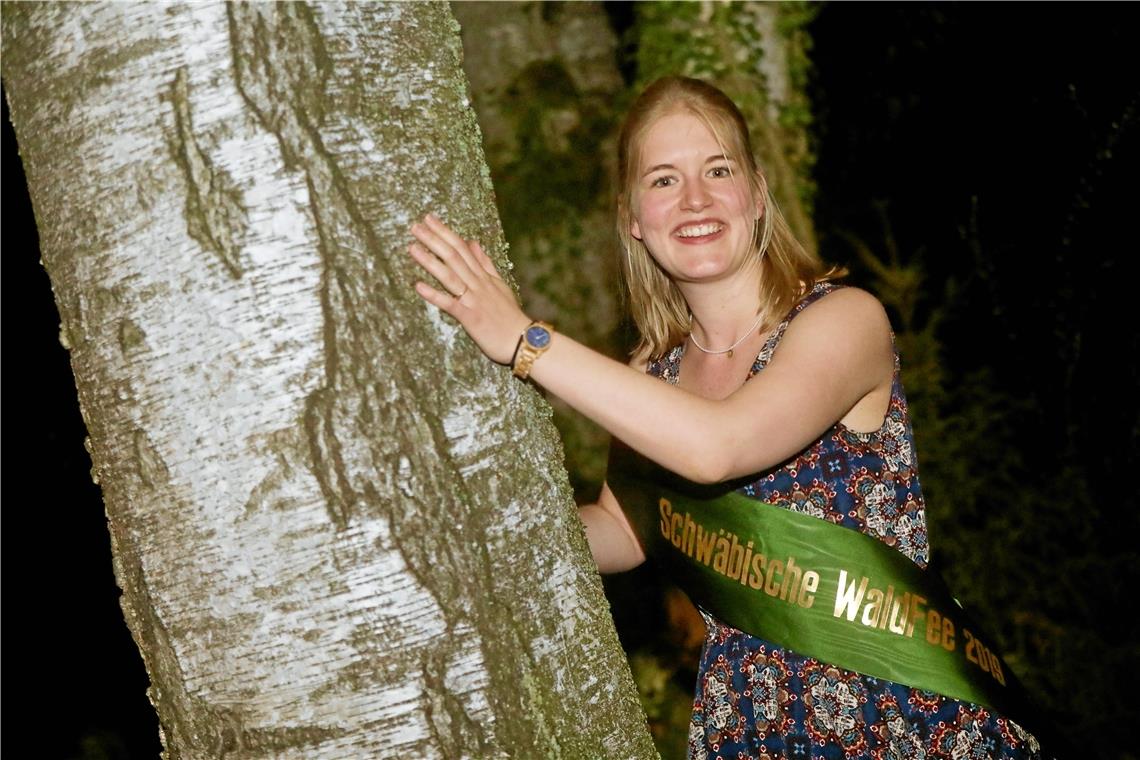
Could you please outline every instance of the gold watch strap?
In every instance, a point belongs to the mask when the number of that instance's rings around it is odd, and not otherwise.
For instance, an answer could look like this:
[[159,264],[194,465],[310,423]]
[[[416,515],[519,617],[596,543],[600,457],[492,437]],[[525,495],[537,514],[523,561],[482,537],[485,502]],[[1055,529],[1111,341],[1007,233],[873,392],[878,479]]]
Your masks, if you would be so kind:
[[521,340],[512,365],[512,370],[515,376],[525,380],[528,376],[534,363],[549,347],[553,332],[553,325],[540,321],[534,321],[522,333]]

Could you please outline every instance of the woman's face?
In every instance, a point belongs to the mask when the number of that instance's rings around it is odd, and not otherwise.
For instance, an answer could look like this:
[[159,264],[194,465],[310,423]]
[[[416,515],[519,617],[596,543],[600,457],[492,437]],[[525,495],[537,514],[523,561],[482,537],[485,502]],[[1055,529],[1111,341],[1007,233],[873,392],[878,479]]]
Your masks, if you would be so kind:
[[755,223],[762,210],[762,199],[754,200],[742,166],[727,158],[711,131],[699,118],[685,111],[678,111],[661,117],[649,127],[643,143],[632,196],[633,221],[631,225],[631,236],[643,242],[659,265],[678,283],[716,281],[736,275],[748,260]]

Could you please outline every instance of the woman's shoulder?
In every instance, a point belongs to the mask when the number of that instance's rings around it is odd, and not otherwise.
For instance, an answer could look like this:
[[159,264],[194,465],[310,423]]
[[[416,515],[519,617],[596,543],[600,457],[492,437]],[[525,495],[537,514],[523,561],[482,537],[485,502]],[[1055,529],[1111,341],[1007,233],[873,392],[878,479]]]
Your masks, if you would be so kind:
[[803,299],[790,316],[784,341],[797,343],[801,340],[825,341],[838,347],[842,344],[859,343],[868,348],[893,346],[893,335],[888,316],[881,302],[871,292],[852,286],[839,286],[826,283],[817,286]]
[[813,322],[854,320],[859,323],[867,322],[879,326],[886,326],[889,330],[889,322],[885,309],[877,297],[867,291],[857,287],[826,282],[816,285],[797,305],[793,310],[792,317],[798,317],[797,322]]

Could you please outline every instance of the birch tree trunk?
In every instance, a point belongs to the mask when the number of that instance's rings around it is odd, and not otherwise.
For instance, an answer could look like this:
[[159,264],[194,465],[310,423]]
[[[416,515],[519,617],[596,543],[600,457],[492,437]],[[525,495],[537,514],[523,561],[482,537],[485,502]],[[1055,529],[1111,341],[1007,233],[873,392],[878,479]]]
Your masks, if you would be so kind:
[[458,33],[445,4],[3,4],[4,76],[48,268],[69,347],[96,477],[102,486],[125,615],[149,672],[167,758],[524,757],[650,757],[655,755],[573,508],[556,434],[537,395],[483,359],[455,325],[418,303],[405,253],[411,221],[430,210],[501,253],[503,245],[460,64]]

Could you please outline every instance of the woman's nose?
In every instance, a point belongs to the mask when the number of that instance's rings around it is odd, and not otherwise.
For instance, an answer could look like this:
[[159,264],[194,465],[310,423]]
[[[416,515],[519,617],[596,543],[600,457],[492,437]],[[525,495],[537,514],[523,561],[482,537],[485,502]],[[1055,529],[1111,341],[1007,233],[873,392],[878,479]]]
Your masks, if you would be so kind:
[[702,210],[712,203],[702,178],[699,178],[685,183],[682,201],[684,209],[698,211]]

